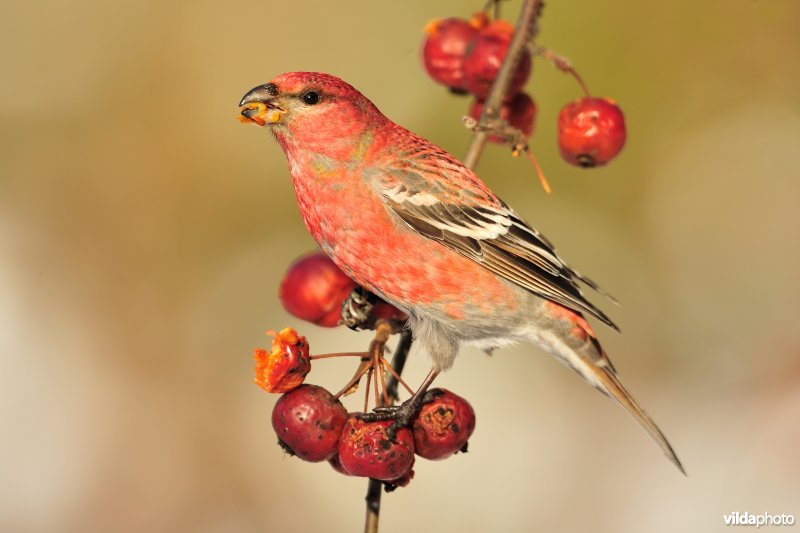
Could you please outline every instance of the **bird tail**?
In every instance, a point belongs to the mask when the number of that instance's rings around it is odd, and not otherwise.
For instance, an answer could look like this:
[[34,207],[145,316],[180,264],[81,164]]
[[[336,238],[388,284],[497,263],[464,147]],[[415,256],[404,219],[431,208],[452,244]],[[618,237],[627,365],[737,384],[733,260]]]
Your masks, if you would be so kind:
[[594,385],[602,392],[614,398],[639,424],[661,448],[669,460],[686,476],[686,471],[669,442],[663,433],[652,419],[623,385],[614,371],[607,368],[596,368],[590,371],[595,373],[598,385]]
[[538,340],[540,345],[544,344],[546,349],[555,355],[562,362],[574,370],[590,384],[606,395],[616,400],[640,425],[661,448],[669,460],[686,476],[685,469],[665,436],[652,419],[628,391],[620,381],[612,364],[589,329],[583,332],[585,341],[576,346],[571,342],[566,342],[564,337],[557,335],[548,342],[542,343],[542,336]]

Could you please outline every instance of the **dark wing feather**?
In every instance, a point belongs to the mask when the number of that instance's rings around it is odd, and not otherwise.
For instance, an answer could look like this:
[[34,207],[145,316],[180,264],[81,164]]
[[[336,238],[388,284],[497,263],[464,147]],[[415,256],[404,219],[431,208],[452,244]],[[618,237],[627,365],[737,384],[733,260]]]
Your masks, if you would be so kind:
[[[560,304],[576,312],[584,311],[594,316],[615,330],[620,330],[607,316],[584,297],[576,280],[606,295],[594,282],[573,270],[558,257],[551,243],[497,198],[470,171],[448,156],[444,169],[436,157],[413,158],[400,168],[388,174],[373,175],[375,185],[389,211],[417,232],[437,241],[474,261],[498,275],[542,297]],[[461,172],[456,181],[446,179],[454,171]],[[433,183],[422,176],[434,174],[438,179]]]

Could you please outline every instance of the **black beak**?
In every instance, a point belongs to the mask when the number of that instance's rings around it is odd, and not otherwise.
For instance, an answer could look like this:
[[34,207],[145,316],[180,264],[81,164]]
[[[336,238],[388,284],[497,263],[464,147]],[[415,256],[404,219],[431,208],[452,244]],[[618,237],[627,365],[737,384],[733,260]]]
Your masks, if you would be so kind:
[[267,103],[274,99],[278,93],[277,88],[273,83],[263,84],[252,89],[244,95],[240,102],[239,106],[244,106],[248,104],[261,102],[262,103]]

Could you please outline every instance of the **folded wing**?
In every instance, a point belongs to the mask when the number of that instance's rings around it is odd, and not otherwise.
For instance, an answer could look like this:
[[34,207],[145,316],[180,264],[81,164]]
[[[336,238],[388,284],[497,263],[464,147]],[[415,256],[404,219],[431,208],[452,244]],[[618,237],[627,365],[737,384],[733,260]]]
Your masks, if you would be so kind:
[[[448,154],[430,145],[427,150],[419,150],[395,169],[372,176],[375,186],[389,211],[414,230],[427,237],[435,240],[502,277],[542,297],[560,304],[576,312],[586,311],[614,329],[619,329],[605,314],[586,299],[581,292],[576,279],[613,300],[592,281],[572,269],[558,257],[551,243],[500,200],[469,170]],[[424,176],[435,176],[431,180]]]

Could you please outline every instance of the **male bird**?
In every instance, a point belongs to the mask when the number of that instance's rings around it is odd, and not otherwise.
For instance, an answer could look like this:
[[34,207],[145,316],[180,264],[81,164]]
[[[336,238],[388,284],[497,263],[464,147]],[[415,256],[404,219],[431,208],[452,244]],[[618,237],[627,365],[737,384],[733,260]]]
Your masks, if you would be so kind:
[[[302,217],[307,227],[324,252],[356,282],[408,313],[413,337],[431,356],[434,367],[419,392],[423,392],[439,371],[449,369],[463,346],[476,346],[486,350],[527,340],[555,356],[603,393],[616,399],[644,428],[680,470],[684,469],[662,432],[619,381],[614,368],[582,314],[586,313],[617,329],[608,317],[582,296],[578,281],[598,291],[598,287],[559,258],[550,242],[505,204],[470,170],[449,153],[386,118],[371,101],[344,81],[324,73],[290,72],[249,91],[240,102],[243,117],[262,125],[268,125],[287,157]],[[422,396],[412,398],[415,408]]]

